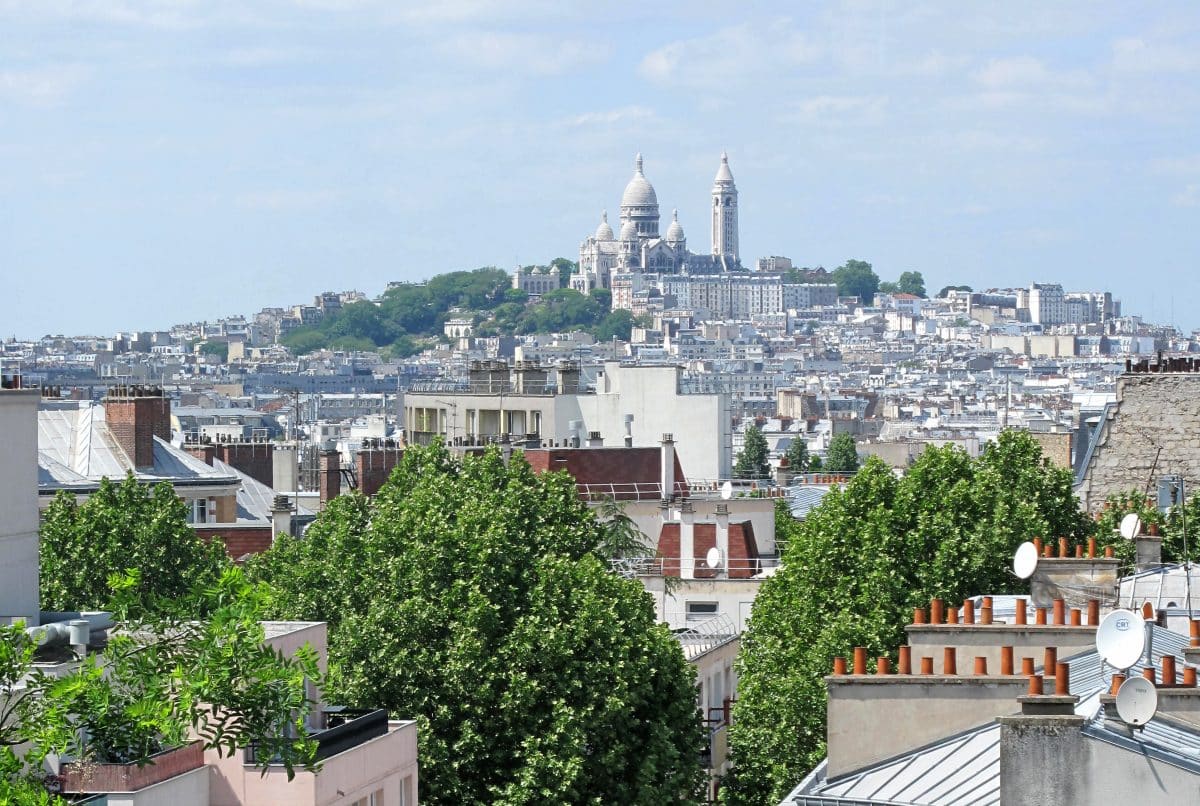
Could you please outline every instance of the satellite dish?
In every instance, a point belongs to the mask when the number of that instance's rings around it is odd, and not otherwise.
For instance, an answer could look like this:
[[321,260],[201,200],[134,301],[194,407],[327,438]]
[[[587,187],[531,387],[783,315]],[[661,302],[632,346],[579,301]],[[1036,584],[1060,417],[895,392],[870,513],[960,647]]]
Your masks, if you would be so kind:
[[1139,516],[1135,513],[1129,513],[1122,518],[1119,528],[1120,534],[1127,539],[1131,540],[1141,533],[1142,525]]
[[715,569],[720,566],[722,558],[720,550],[716,547],[712,547],[707,551],[705,563],[711,569]]
[[1027,579],[1033,574],[1038,564],[1038,552],[1036,546],[1031,542],[1025,541],[1017,549],[1013,558],[1013,572],[1019,579]]
[[1124,670],[1134,665],[1142,655],[1145,647],[1145,622],[1141,615],[1125,609],[1111,611],[1101,622],[1096,632],[1096,645],[1098,653],[1107,664],[1117,669]]
[[1145,724],[1153,718],[1157,710],[1158,700],[1156,689],[1153,683],[1143,677],[1134,677],[1125,681],[1120,687],[1116,696],[1116,706],[1118,714],[1125,723],[1136,726]]
[[720,491],[720,495],[723,500],[727,500],[731,499],[733,492],[733,487],[731,481],[725,481],[721,487]]

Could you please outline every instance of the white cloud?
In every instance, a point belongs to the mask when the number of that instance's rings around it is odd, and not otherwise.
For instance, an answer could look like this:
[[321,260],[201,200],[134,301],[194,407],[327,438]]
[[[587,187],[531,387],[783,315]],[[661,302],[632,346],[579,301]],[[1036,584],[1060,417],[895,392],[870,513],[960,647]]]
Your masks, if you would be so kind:
[[988,61],[985,66],[974,73],[973,78],[980,85],[993,91],[1074,88],[1089,86],[1093,80],[1082,70],[1064,71],[1055,71],[1048,68],[1044,62],[1034,57],[1023,56],[1010,58],[994,58]]
[[647,54],[640,63],[639,70],[647,79],[662,84],[681,84],[714,88],[734,84],[756,75],[789,69],[816,61],[821,55],[822,50],[786,18],[759,25],[747,23],[722,29],[711,35],[672,42]]
[[1173,205],[1183,207],[1200,207],[1200,183],[1192,183],[1187,185],[1184,189],[1172,197],[1171,201]]
[[47,107],[59,105],[88,77],[90,71],[78,65],[62,65],[22,70],[0,71],[0,100],[6,100],[33,106]]
[[488,70],[539,75],[552,75],[566,73],[582,66],[602,62],[609,57],[609,47],[588,41],[561,38],[556,36],[492,31],[475,31],[452,36],[441,45],[441,50],[449,57]]
[[605,126],[634,121],[642,121],[654,116],[654,110],[643,106],[633,105],[610,110],[591,112],[571,117],[561,122],[568,127],[584,127]]
[[865,122],[877,122],[883,118],[887,102],[886,98],[879,96],[820,95],[802,99],[791,105],[790,111],[784,113],[783,118],[802,124],[839,124]]
[[1127,38],[1118,40],[1113,45],[1113,66],[1117,71],[1127,73],[1141,73],[1190,72],[1200,69],[1200,53],[1190,48],[1186,49],[1163,43],[1155,43],[1151,44],[1140,38]]

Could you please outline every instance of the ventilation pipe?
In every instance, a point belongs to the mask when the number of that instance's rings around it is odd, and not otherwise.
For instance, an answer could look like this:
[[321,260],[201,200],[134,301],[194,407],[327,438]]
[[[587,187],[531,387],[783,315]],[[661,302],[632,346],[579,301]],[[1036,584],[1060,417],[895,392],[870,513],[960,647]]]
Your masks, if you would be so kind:
[[626,414],[624,417],[624,426],[625,430],[624,441],[624,445],[628,448],[633,446],[632,425],[634,418],[633,414]]
[[580,435],[583,425],[582,421],[572,420],[568,422],[569,440],[569,448],[580,448]]
[[600,431],[592,431],[588,433],[587,447],[592,448],[596,448],[603,447],[603,439]]
[[671,433],[664,433],[661,440],[660,477],[660,488],[663,501],[670,501],[674,496],[675,444]]

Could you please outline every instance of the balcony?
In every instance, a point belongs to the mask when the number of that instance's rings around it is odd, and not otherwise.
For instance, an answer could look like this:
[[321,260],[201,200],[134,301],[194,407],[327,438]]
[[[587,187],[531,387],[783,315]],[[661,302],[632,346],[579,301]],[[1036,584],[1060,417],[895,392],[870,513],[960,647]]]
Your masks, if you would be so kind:
[[[373,739],[387,734],[389,729],[387,711],[382,709],[369,710],[344,708],[340,706],[330,706],[320,714],[321,720],[318,728],[310,733],[309,737],[317,742],[317,760],[322,760],[346,751]],[[250,766],[257,764],[257,745],[250,745],[245,749],[244,764]]]

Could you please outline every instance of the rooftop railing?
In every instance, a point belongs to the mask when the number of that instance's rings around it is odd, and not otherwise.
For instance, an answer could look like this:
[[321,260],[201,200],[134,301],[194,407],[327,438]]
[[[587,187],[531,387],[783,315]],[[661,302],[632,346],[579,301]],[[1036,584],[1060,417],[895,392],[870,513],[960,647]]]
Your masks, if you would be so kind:
[[[388,715],[385,709],[352,709],[334,705],[323,711],[320,727],[310,733],[309,738],[317,742],[317,760],[328,758],[351,749],[370,740],[388,734]],[[255,765],[257,758],[257,745],[251,744],[245,748],[244,765]],[[271,764],[279,763],[273,758]]]

